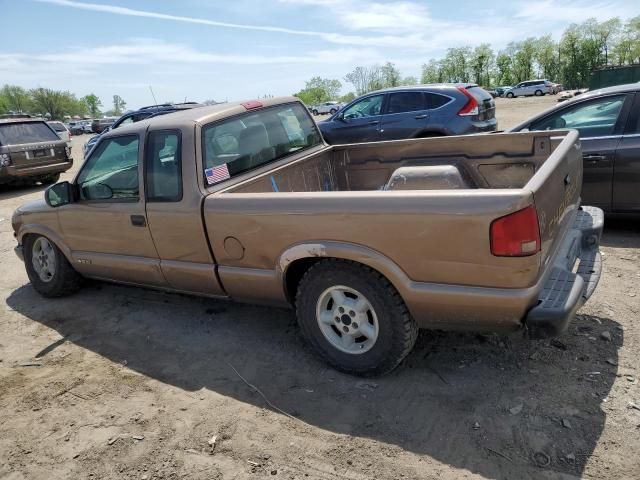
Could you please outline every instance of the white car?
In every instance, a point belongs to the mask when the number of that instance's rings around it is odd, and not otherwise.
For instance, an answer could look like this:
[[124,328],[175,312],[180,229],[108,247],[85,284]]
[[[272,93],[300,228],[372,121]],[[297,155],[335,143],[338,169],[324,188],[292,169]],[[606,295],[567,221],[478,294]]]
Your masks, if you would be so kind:
[[69,130],[63,122],[57,121],[47,121],[48,125],[53,129],[60,138],[66,142],[68,147],[71,148],[71,134]]
[[508,98],[512,98],[520,96],[541,96],[553,93],[553,84],[547,80],[541,79],[543,80],[533,80],[521,82],[505,92],[504,96]]
[[313,115],[332,114],[332,115],[342,108],[344,106],[342,103],[334,101],[327,101],[329,102],[324,102],[314,106],[310,108]]

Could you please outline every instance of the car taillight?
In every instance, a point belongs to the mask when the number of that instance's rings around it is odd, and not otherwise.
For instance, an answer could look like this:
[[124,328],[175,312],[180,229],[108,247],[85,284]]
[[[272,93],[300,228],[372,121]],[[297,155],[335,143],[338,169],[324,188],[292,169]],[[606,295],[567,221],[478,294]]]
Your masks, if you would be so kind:
[[490,232],[491,251],[494,256],[528,256],[533,255],[539,252],[541,248],[541,244],[537,213],[534,206],[531,205],[523,209],[495,220],[491,223]]
[[459,116],[471,116],[479,114],[479,105],[476,99],[469,93],[465,87],[459,86],[458,89],[461,93],[467,97],[467,102],[464,106],[458,113]]

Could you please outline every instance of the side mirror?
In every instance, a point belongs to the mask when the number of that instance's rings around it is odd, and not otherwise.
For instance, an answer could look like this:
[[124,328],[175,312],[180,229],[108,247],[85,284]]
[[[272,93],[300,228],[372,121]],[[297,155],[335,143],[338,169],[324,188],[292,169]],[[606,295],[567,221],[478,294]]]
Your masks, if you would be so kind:
[[64,181],[55,184],[47,188],[44,193],[45,201],[50,207],[57,207],[71,203],[73,199],[72,192],[72,186],[68,181]]

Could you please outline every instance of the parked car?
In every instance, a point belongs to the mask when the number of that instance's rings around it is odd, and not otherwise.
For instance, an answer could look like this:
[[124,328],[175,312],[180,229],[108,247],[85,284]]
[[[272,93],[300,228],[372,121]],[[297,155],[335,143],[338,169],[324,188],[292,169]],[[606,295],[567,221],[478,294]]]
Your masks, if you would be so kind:
[[119,117],[106,117],[99,119],[94,119],[91,124],[91,131],[94,133],[99,134],[103,132],[113,125],[118,118]]
[[[194,108],[202,106],[203,105],[195,102],[185,102],[187,103],[163,104],[143,107],[138,110],[125,113],[125,114],[115,120],[105,131],[108,131],[130,123],[134,123],[153,116],[167,114],[172,112]],[[86,158],[88,153],[98,141],[102,135],[97,135],[91,138],[84,144],[84,154]]]
[[0,184],[33,181],[39,181],[45,184],[55,183],[59,179],[60,173],[69,169],[73,164],[70,148],[44,120],[24,118],[22,119],[0,119]]
[[319,355],[340,370],[355,374],[382,374],[396,367],[413,347],[419,328],[528,332],[534,339],[556,335],[565,330],[577,309],[593,293],[602,270],[598,248],[603,223],[601,210],[580,206],[580,181],[582,164],[578,134],[574,131],[482,135],[331,146],[324,143],[308,110],[294,97],[204,107],[133,123],[106,133],[72,181],[58,183],[47,190],[43,199],[18,208],[11,221],[21,256],[34,289],[45,297],[65,296],[80,287],[82,276],[237,300],[295,307],[301,331]]
[[313,115],[334,114],[343,107],[342,103],[334,101],[329,101],[311,107],[310,109]]
[[457,135],[493,131],[497,129],[494,100],[490,94],[474,84],[432,84],[385,89],[370,93],[356,99],[325,121],[318,124],[326,141],[331,144],[354,143],[449,135]]
[[71,134],[65,124],[59,121],[47,121],[48,125],[54,130],[61,139],[65,141],[68,147],[71,148]]
[[86,133],[86,128],[91,129],[92,120],[77,120],[69,123],[69,129],[72,135],[81,135]]
[[574,95],[573,91],[567,90],[561,92],[560,93],[557,100],[558,102],[562,102],[570,99],[574,97]]
[[584,161],[582,197],[584,203],[597,206],[606,212],[621,213],[640,212],[640,120],[640,82],[588,92],[573,98],[531,118],[514,127],[511,131],[532,131],[562,129],[576,129],[580,135]]
[[531,80],[527,81],[521,82],[504,93],[505,97],[510,98],[521,96],[541,96],[553,93],[554,90],[552,82],[545,80]]
[[502,86],[500,87],[496,87],[495,90],[499,97],[503,97],[506,91],[514,87],[510,86]]

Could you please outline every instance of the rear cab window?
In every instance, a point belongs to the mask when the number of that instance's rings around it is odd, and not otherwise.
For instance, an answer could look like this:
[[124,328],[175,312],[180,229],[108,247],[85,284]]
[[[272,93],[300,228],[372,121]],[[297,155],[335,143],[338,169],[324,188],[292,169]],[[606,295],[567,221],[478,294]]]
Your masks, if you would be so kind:
[[54,131],[44,122],[14,122],[10,123],[0,123],[0,145],[10,145],[34,143],[52,141],[60,141],[60,139]]
[[253,169],[286,157],[292,154],[321,144],[320,134],[304,107],[297,103],[282,105],[261,109],[205,126],[202,130],[202,147],[205,184],[213,185]]

